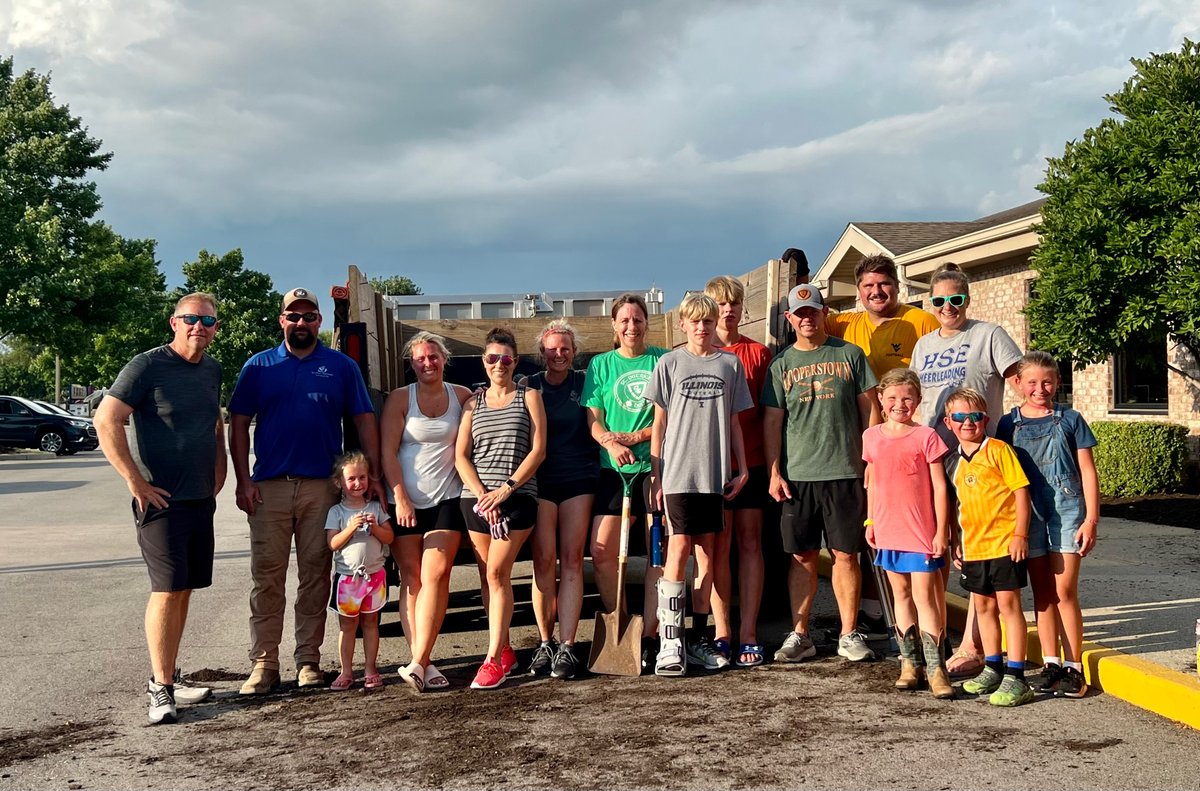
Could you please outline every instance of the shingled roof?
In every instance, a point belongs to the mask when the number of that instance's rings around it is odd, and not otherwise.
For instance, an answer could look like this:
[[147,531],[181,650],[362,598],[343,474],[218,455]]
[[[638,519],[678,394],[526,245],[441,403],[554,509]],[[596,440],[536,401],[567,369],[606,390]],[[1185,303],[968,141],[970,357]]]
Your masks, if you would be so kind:
[[1047,199],[1043,198],[1001,212],[970,221],[952,222],[855,222],[851,224],[883,246],[895,257],[950,239],[1037,214]]

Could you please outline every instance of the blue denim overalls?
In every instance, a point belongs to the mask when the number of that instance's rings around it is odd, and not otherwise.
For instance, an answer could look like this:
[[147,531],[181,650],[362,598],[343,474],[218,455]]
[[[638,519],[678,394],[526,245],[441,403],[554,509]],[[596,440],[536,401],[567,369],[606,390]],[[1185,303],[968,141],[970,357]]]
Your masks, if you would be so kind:
[[1074,540],[1074,534],[1082,523],[1086,510],[1078,465],[1073,444],[1069,441],[1063,425],[1063,406],[1055,402],[1053,415],[1036,419],[1025,418],[1016,406],[1011,413],[1013,424],[1013,445],[1030,484],[1029,490],[1032,504],[1029,544],[1029,557],[1045,556],[1047,550],[1062,553],[1078,553],[1079,547]]

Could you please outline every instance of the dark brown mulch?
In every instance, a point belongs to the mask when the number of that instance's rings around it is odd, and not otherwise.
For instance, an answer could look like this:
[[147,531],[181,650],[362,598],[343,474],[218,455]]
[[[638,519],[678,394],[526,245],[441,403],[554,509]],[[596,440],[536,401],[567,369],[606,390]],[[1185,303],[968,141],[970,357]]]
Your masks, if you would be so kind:
[[1200,493],[1172,493],[1120,498],[1101,498],[1101,517],[1124,519],[1155,524],[1195,529],[1200,529]]

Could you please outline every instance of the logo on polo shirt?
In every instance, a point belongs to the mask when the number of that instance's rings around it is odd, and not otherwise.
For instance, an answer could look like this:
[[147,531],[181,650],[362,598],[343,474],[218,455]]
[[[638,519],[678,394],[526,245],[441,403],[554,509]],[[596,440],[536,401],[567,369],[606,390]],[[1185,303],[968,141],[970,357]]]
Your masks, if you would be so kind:
[[333,376],[333,374],[326,365],[322,365],[313,370],[313,375],[322,378],[329,378]]

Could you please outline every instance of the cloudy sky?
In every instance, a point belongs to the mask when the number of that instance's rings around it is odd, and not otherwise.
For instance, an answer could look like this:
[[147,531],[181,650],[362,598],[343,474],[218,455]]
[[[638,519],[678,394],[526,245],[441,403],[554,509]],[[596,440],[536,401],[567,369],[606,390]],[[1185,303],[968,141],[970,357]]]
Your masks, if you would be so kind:
[[324,292],[355,263],[370,275],[407,274],[429,293],[665,288],[670,303],[715,274],[748,272],[789,246],[803,247],[816,267],[849,221],[970,219],[1035,199],[1045,160],[1108,112],[1102,95],[1117,89],[1132,72],[1128,58],[1178,49],[1184,37],[1200,38],[1200,5],[1190,0],[971,1],[705,2],[698,0],[411,0],[387,2],[168,0],[0,0],[0,52],[14,56],[17,70],[51,71],[53,89],[116,156],[99,181],[106,219],[124,236],[155,238],[168,280],[180,283],[180,266],[203,248],[218,253],[240,246],[250,267],[270,273],[280,291],[299,283]]

